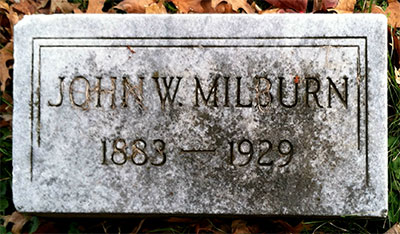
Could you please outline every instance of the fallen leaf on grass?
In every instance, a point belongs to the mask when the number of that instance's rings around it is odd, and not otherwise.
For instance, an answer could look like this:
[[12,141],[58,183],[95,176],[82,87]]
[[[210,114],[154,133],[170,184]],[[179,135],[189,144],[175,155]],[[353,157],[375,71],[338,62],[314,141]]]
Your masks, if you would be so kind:
[[[13,27],[20,19],[18,15],[8,4],[4,2],[0,2],[0,14],[1,24],[0,31],[1,35],[0,35],[2,43],[3,44],[9,41],[13,34]],[[13,4],[16,5],[18,4]],[[22,19],[22,14],[21,17]]]
[[9,5],[4,1],[5,2],[1,1],[0,2],[0,9],[6,10],[8,13],[9,9]]
[[394,68],[395,71],[395,75],[396,83],[400,85],[400,69],[398,69]]
[[339,13],[352,13],[354,12],[354,8],[356,3],[356,0],[339,0],[338,4],[337,5],[333,10],[337,11]]
[[1,114],[0,116],[4,122],[5,121],[8,122],[12,120],[12,114],[8,113],[4,114]]
[[231,4],[233,10],[237,12],[239,12],[239,9],[243,9],[246,13],[255,13],[255,10],[248,4],[246,0],[211,0],[211,5],[214,9],[222,2],[226,2],[230,4]]
[[371,13],[385,14],[385,12],[381,7],[374,4],[374,5],[371,6]]
[[267,9],[259,12],[261,14],[273,14],[278,13],[279,9],[280,8],[275,8],[271,9]]
[[83,12],[78,8],[77,8],[73,10],[73,13],[76,14],[82,14]]
[[202,0],[172,0],[172,1],[177,8],[179,13],[191,13],[189,12],[201,13],[205,12],[201,4]]
[[6,63],[8,61],[13,59],[13,45],[12,41],[11,41],[7,43],[5,47],[3,47],[0,51],[0,84],[1,82],[0,90],[2,93],[5,89],[7,80],[11,79],[11,78],[9,74],[9,69]]
[[9,12],[9,13],[6,14],[8,19],[9,19],[9,21],[12,26],[11,25],[10,29],[11,33],[13,31],[13,27],[11,27],[15,25],[16,25],[19,20],[22,19],[23,15],[22,14],[20,18],[18,15],[18,14],[11,9]]
[[87,13],[97,13],[95,14],[103,13],[102,9],[104,6],[105,0],[89,0],[88,8],[86,12]]
[[195,226],[195,232],[196,234],[200,234],[201,232],[210,233],[212,232],[212,226],[211,224],[205,225],[207,226],[202,227],[200,223],[197,223]]
[[214,8],[211,5],[211,0],[203,0],[201,3],[202,6],[205,12],[210,13],[233,13],[232,5],[227,3],[228,2],[222,2],[219,4]]
[[9,20],[7,15],[9,14],[10,10],[9,5],[4,2],[1,2],[0,0],[0,43],[3,44],[4,44],[9,41],[9,37],[11,36],[11,32],[12,33],[10,20]]
[[12,9],[16,12],[26,15],[30,15],[36,13],[38,8],[38,3],[32,0],[21,0],[20,2],[12,5]]
[[400,224],[398,223],[397,223],[393,225],[385,234],[400,234]]
[[400,2],[399,2],[396,0],[388,0],[389,5],[388,6],[385,12],[386,15],[388,15],[388,24],[395,28],[398,27],[400,27]]
[[396,31],[395,29],[388,26],[389,52],[391,63],[396,68],[400,69],[400,40],[396,35]]
[[400,2],[399,2],[396,0],[389,0],[388,3],[389,4],[385,11],[380,7],[374,4],[371,8],[371,13],[385,14],[388,18],[388,24],[395,28],[398,27],[400,27]]
[[249,234],[251,233],[248,227],[247,226],[247,222],[243,220],[236,220],[232,221],[231,229],[233,230],[231,230],[233,234]]
[[50,9],[50,13],[70,13],[74,12],[75,9],[78,9],[79,4],[71,3],[67,1],[69,0],[51,0]]
[[232,13],[234,12],[231,4],[229,4],[225,2],[222,2],[216,6],[215,9],[216,13]]
[[310,230],[311,226],[312,225],[307,225],[302,222],[301,222],[297,225],[294,227],[288,223],[282,220],[277,220],[272,222],[277,223],[284,229],[284,233],[291,233],[293,234],[300,233],[304,230]]
[[148,14],[166,14],[167,12],[167,11],[164,5],[164,1],[160,1],[157,3],[153,3],[146,7],[145,8],[145,13]]
[[123,1],[118,4],[118,5],[113,8],[118,9],[119,9],[124,11],[128,13],[145,13],[145,7],[150,5],[153,3],[155,3],[155,0],[123,0]]
[[4,222],[3,226],[6,227],[8,223],[13,223],[12,230],[11,230],[13,234],[20,233],[25,223],[29,221],[29,218],[16,211],[14,211],[11,215],[3,216]]

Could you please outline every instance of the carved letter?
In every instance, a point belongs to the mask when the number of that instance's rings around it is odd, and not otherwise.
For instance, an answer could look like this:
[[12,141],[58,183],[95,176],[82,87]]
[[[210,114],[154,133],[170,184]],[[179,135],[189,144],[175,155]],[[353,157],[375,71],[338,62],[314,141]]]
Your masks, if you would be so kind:
[[182,77],[176,77],[178,80],[177,84],[175,85],[175,89],[173,94],[171,98],[170,92],[170,89],[172,85],[172,83],[175,77],[169,77],[169,81],[167,84],[167,77],[161,77],[161,78],[163,81],[164,88],[165,92],[165,96],[163,96],[158,79],[160,78],[158,77],[152,77],[155,83],[156,87],[160,100],[162,109],[165,109],[165,105],[167,100],[169,101],[170,105],[172,105],[175,99],[179,86]]
[[111,83],[112,87],[110,90],[102,89],[101,86],[101,82],[102,78],[101,77],[97,77],[98,81],[96,88],[97,92],[97,102],[96,107],[101,107],[101,93],[111,93],[111,108],[114,109],[115,109],[115,91],[116,87],[115,80],[116,82],[116,77],[111,77]]
[[143,77],[139,77],[139,85],[133,85],[130,83],[129,82],[127,77],[123,77],[123,82],[122,80],[123,88],[122,107],[128,107],[128,99],[130,92],[133,96],[135,101],[139,104],[140,108],[144,109],[143,98]]
[[[270,92],[271,88],[271,83],[269,79],[264,77],[256,77],[257,81],[258,80],[257,84],[256,97],[257,105],[264,107],[269,106],[272,102],[273,98]],[[263,95],[267,96],[266,97],[266,102],[264,105],[261,101]],[[265,84],[265,88],[261,88],[261,81],[264,80],[265,80],[266,86]]]
[[50,106],[61,106],[61,105],[63,101],[63,89],[64,87],[63,82],[65,78],[66,77],[59,77],[60,81],[60,89],[59,87],[60,97],[59,102],[55,104],[51,103],[49,99],[48,104]]
[[230,77],[224,77],[225,79],[225,102],[224,106],[227,107],[229,107],[229,81]]
[[[77,76],[79,77],[75,77],[71,82],[69,90],[69,94],[70,100],[72,105],[74,105],[83,109],[87,109],[88,108],[88,104],[90,100],[90,85],[89,81],[85,78],[81,76]],[[73,93],[75,91],[73,87],[74,83],[78,80],[83,80],[85,83],[85,100],[81,104],[77,104],[75,101],[75,99]]]
[[345,81],[344,86],[344,95],[341,95],[339,92],[339,91],[333,81],[328,77],[329,84],[328,101],[328,107],[331,108],[331,96],[332,92],[331,91],[331,87],[333,87],[333,89],[347,110],[348,103],[347,105],[348,95],[348,79],[347,77],[343,77],[344,81]]
[[291,108],[296,106],[298,101],[298,83],[295,83],[295,93],[294,97],[295,99],[293,103],[294,104],[289,104],[289,105],[284,103],[283,100],[284,95],[283,92],[283,82],[284,78],[283,77],[279,77],[279,100],[281,105],[288,108]]
[[217,96],[218,88],[218,83],[219,77],[216,77],[213,82],[213,84],[211,88],[207,97],[208,98],[206,98],[202,89],[201,86],[199,79],[196,76],[195,78],[196,82],[195,95],[195,106],[199,106],[199,100],[198,96],[199,92],[197,91],[200,91],[200,94],[202,98],[206,105],[207,107],[208,103],[208,102],[212,94],[214,94],[213,106],[215,107],[219,106],[217,104],[218,100]]
[[237,103],[236,106],[239,107],[250,107],[252,106],[252,102],[250,99],[250,103],[246,104],[242,104],[241,101],[241,81],[240,83],[241,77],[240,77],[235,78],[237,79],[237,90],[236,95],[237,93],[237,100],[236,98]]
[[[312,78],[306,78],[306,104],[309,108],[310,107],[309,102],[309,94],[311,94],[314,98],[316,102],[317,106],[322,108],[323,107],[319,104],[318,99],[317,92],[319,91],[320,87],[320,83],[318,79],[314,78],[310,77]],[[317,85],[315,90],[314,91],[310,91],[310,82],[311,80],[315,82]]]

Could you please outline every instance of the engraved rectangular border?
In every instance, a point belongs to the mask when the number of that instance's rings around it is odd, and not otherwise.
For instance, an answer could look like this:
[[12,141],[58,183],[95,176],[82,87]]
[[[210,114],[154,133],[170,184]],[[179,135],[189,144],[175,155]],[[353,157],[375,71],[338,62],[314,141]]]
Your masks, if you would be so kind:
[[[37,122],[36,127],[38,148],[40,145],[40,131],[41,127],[40,108],[40,91],[41,87],[40,83],[41,63],[41,48],[48,47],[56,48],[69,47],[93,48],[100,47],[134,47],[173,48],[194,48],[198,47],[209,48],[267,48],[290,47],[294,48],[311,47],[352,47],[357,48],[358,57],[357,60],[357,79],[361,79],[361,64],[360,45],[355,44],[339,45],[326,44],[320,45],[201,45],[193,43],[189,45],[132,45],[134,44],[119,45],[39,45],[38,51],[35,51],[35,43],[36,40],[96,40],[159,40],[183,40],[187,41],[194,40],[277,40],[282,39],[313,40],[353,39],[364,40],[364,47],[365,60],[364,62],[365,98],[365,163],[366,167],[365,172],[365,185],[369,187],[369,173],[368,150],[368,43],[367,36],[363,36],[341,37],[337,37],[120,37],[116,38],[108,37],[33,37],[31,43],[32,50],[31,55],[32,56],[31,71],[30,118],[31,121],[30,126],[30,151],[29,155],[30,167],[30,181],[33,182],[33,145],[34,139],[33,135],[34,115],[34,105],[37,105]],[[357,81],[357,128],[358,150],[360,150],[361,133],[360,132],[361,119],[360,92],[360,83]],[[35,103],[34,96],[34,82],[35,60],[35,52],[38,54],[38,81],[36,93],[37,99]]]

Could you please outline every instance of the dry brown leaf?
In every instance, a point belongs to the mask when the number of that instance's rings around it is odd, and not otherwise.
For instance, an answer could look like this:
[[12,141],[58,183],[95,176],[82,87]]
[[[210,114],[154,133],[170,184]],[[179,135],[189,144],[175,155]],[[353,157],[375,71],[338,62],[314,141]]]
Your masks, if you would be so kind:
[[371,6],[371,13],[385,14],[384,10],[379,6],[378,6],[374,4]]
[[78,8],[77,8],[73,10],[73,13],[76,14],[83,14],[83,12]]
[[0,84],[1,82],[0,91],[2,91],[2,93],[5,89],[7,80],[11,79],[10,75],[9,74],[9,69],[7,66],[6,62],[13,59],[13,45],[12,41],[11,41],[7,43],[5,47],[3,47],[0,51]]
[[334,10],[339,13],[353,13],[356,2],[356,0],[339,0],[338,5],[332,10]]
[[274,9],[269,9],[259,12],[261,14],[270,14],[273,13],[271,14],[278,13],[279,9],[277,8],[272,8]]
[[18,3],[14,4],[11,6],[14,11],[25,15],[29,15],[33,14],[37,12],[38,4],[37,2],[30,0],[22,0]]
[[353,13],[353,11],[343,10],[334,9],[330,9],[326,11],[332,13],[344,14],[348,14]]
[[395,77],[396,83],[400,85],[400,69],[398,69],[394,68],[395,73]]
[[249,234],[251,233],[248,227],[247,226],[247,222],[243,220],[236,220],[232,221],[231,229],[233,230],[231,230],[233,234]]
[[201,4],[202,0],[171,0],[177,8],[179,13],[188,13],[192,12],[199,13],[203,13],[205,12]]
[[50,13],[70,13],[74,12],[74,9],[77,9],[79,5],[80,4],[71,3],[67,1],[69,0],[51,0],[50,11]]
[[37,12],[40,14],[51,14],[50,9],[51,4],[51,0],[36,0],[34,1],[38,2]]
[[398,223],[397,223],[393,225],[385,234],[400,234],[400,224]]
[[44,8],[48,5],[49,1],[50,0],[36,0],[38,3],[38,9]]
[[165,9],[164,2],[162,1],[157,2],[159,3],[153,3],[146,7],[145,8],[145,13],[148,14],[166,14],[167,12],[166,7]]
[[13,37],[13,27],[21,18],[22,20],[23,15],[22,14],[20,18],[18,15],[18,14],[11,9],[10,8],[9,13],[6,13],[6,16],[8,20],[9,24],[9,26],[4,29],[7,31],[11,38]]
[[219,4],[214,8],[211,6],[211,0],[202,0],[201,4],[203,8],[205,13],[234,13],[233,8],[232,10],[232,5],[225,2],[222,2]]
[[385,11],[380,7],[374,4],[371,8],[371,13],[385,14],[388,18],[388,24],[395,28],[398,27],[400,27],[400,2],[399,2],[396,0],[389,0],[388,3],[389,4]]
[[231,4],[229,4],[225,2],[222,2],[216,6],[215,9],[216,13],[232,13],[234,12]]
[[[103,13],[103,11],[102,10],[104,6],[105,0],[89,0],[88,8],[86,12],[87,13],[97,13],[95,14]],[[75,14],[75,11],[74,12]]]
[[12,24],[10,21],[9,17],[11,9],[10,9],[9,5],[5,2],[1,1],[0,4],[0,43],[3,44],[7,43],[8,42],[10,37],[12,37]]
[[1,1],[0,2],[0,9],[3,9],[7,11],[8,13],[9,9],[10,9],[8,4],[4,1],[5,2]]
[[4,121],[8,122],[12,120],[12,114],[10,113],[6,113],[4,114],[0,114],[0,119],[1,117]]
[[247,13],[255,13],[255,9],[254,9],[248,4],[246,0],[212,0],[211,2],[211,6],[215,9],[220,3],[225,1],[226,2],[229,4],[231,4],[233,10],[237,12],[238,12],[240,8],[244,10]]
[[[18,14],[11,9],[10,8],[10,12],[7,15],[7,17],[12,26],[16,25],[19,20],[22,19],[23,15],[22,14],[20,18],[18,15]],[[13,28],[14,27],[10,27],[11,31]]]
[[114,8],[122,10],[128,13],[145,13],[145,7],[151,5],[151,4],[157,2],[154,0],[124,0],[118,4],[118,5]]
[[12,230],[11,230],[13,234],[16,234],[21,233],[22,228],[29,219],[20,213],[16,211],[15,211],[10,215],[8,215],[3,217],[4,221],[4,226],[7,226],[8,223],[13,223]]
[[[12,26],[16,24],[20,19],[18,16],[18,14],[6,3],[2,1],[1,3],[0,1],[0,13],[2,13],[2,18],[5,15],[4,21],[2,19],[2,23],[1,25],[10,35],[12,38],[13,31],[12,33],[13,28]],[[16,4],[15,4],[13,5],[18,5]]]
[[0,128],[6,127],[10,126],[10,121],[0,120]]
[[396,0],[388,0],[389,5],[388,6],[385,12],[386,15],[388,15],[388,24],[395,28],[398,27],[400,27],[400,2],[399,2]]
[[277,220],[272,222],[277,223],[285,230],[282,232],[286,233],[290,233],[295,234],[300,233],[304,230],[310,230],[311,226],[312,225],[306,224],[305,224],[302,222],[301,222],[297,225],[294,227],[288,223],[282,220]]
[[201,5],[205,13],[216,13],[216,10],[215,9],[211,7],[211,0],[202,0]]

